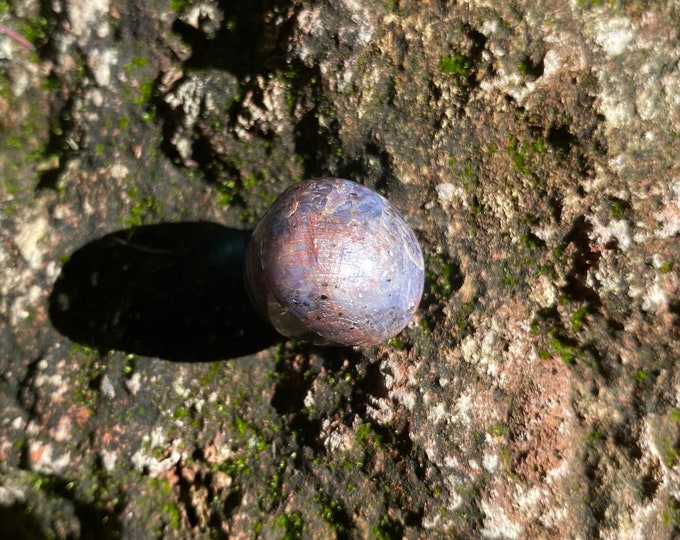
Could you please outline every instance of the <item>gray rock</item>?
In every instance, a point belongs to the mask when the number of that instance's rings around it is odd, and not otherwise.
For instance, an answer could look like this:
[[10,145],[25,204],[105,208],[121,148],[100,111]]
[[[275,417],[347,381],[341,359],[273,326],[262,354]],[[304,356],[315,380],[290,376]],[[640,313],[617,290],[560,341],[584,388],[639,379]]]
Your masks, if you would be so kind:
[[[485,2],[409,1],[111,2],[74,0],[54,3],[15,2],[0,14],[0,531],[27,538],[265,537],[662,538],[676,537],[680,529],[680,313],[680,163],[676,146],[680,127],[680,13],[676,2],[529,2],[497,7]],[[243,292],[241,264],[248,232],[277,195],[292,183],[313,176],[350,177],[381,192],[400,209],[419,237],[426,258],[426,291],[417,317],[401,335],[381,346],[362,349],[317,348],[277,337],[252,311]]]

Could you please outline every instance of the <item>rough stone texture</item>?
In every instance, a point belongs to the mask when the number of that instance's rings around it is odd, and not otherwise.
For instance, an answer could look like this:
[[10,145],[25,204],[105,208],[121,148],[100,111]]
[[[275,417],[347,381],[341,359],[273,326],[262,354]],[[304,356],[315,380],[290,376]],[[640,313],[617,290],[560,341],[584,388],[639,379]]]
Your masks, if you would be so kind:
[[[493,2],[331,0],[181,1],[28,0],[0,4],[0,529],[16,538],[213,538],[217,537],[312,538],[671,538],[680,534],[680,217],[680,9],[677,2],[612,0]],[[296,181],[319,174],[353,178],[385,194],[405,215],[421,240],[427,267],[426,294],[414,323],[386,345],[363,349],[326,349],[278,339],[252,315],[243,296],[240,263],[248,230],[279,192]]]

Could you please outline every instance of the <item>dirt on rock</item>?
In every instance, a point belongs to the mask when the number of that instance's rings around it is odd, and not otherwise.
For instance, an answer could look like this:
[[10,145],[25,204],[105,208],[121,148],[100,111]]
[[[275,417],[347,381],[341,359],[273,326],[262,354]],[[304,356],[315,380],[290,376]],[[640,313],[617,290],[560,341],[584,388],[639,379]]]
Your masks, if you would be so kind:
[[[0,3],[0,531],[11,538],[672,538],[680,535],[680,222],[680,70],[680,8],[675,1],[581,0],[501,3],[397,0],[300,0],[210,1],[26,0]],[[243,287],[242,262],[250,231],[279,193],[295,182],[320,175],[353,179],[380,192],[402,211],[421,242],[427,269],[420,311],[403,332],[383,345],[365,348],[324,348],[278,337],[253,311]]]

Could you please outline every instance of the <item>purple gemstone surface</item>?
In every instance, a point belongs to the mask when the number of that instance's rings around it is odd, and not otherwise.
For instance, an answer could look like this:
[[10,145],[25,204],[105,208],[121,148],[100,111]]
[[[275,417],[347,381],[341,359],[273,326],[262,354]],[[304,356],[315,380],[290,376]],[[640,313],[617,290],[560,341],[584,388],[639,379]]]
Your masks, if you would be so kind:
[[378,344],[395,335],[405,327],[415,313],[422,295],[424,279],[424,265],[421,251],[414,233],[394,206],[373,190],[349,180],[325,178],[304,181],[289,188],[277,199],[254,231],[246,258],[246,281],[256,306],[281,334],[323,344],[354,345]]

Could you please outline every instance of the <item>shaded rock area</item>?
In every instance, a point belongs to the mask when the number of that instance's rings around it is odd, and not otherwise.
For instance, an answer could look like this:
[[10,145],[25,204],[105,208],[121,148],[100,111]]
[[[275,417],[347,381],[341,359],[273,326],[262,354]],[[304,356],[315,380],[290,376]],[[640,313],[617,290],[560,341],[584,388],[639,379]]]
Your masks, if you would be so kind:
[[[541,0],[512,3],[396,0],[262,0],[210,1],[26,0],[0,4],[0,527],[6,538],[628,538],[671,538],[680,535],[680,161],[680,7],[675,0]],[[403,333],[381,346],[358,349],[319,348],[277,337],[253,314],[243,290],[241,264],[248,233],[278,193],[293,183],[312,176],[350,177],[381,192],[402,211],[422,243],[427,273],[425,294],[416,318]]]

